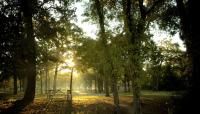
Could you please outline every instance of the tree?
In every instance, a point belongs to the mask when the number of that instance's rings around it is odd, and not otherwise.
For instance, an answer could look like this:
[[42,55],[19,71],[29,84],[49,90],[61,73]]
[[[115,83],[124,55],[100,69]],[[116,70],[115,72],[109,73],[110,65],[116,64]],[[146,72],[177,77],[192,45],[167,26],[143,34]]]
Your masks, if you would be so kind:
[[27,50],[26,51],[26,63],[25,63],[27,66],[26,71],[27,83],[27,87],[25,91],[24,98],[23,96],[22,102],[25,106],[26,105],[30,103],[34,100],[35,92],[36,74],[36,57],[35,42],[33,28],[32,18],[35,10],[34,8],[37,4],[37,2],[35,1],[21,1],[21,9],[23,13],[24,19],[25,29],[24,27],[25,33],[25,37],[24,39],[27,45],[25,46]]
[[[68,36],[68,38],[77,37],[81,31],[76,25],[71,23],[70,20],[74,18],[74,9],[70,9],[69,6],[74,1],[60,1],[59,4],[60,5],[58,8],[57,4],[54,4],[55,1],[48,0],[44,1],[36,1],[38,0],[30,1],[23,0],[21,1],[5,1],[1,2],[1,5],[5,5],[4,2],[8,2],[8,6],[3,7],[1,10],[1,18],[4,18],[4,12],[7,7],[12,7],[10,12],[8,10],[8,14],[12,12],[17,15],[16,18],[12,18],[14,19],[12,26],[11,23],[7,28],[5,28],[3,32],[8,32],[10,27],[16,31],[14,35],[19,37],[12,37],[17,39],[16,40],[8,39],[8,42],[14,41],[14,43],[8,43],[11,44],[16,44],[16,45],[8,47],[15,50],[9,50],[8,54],[12,53],[10,57],[14,58],[13,61],[14,66],[13,68],[17,75],[23,75],[18,77],[23,78],[27,78],[27,85],[24,96],[23,100],[16,101],[15,105],[14,105],[7,110],[11,112],[15,110],[18,111],[25,106],[30,103],[34,100],[35,92],[36,70],[36,61],[37,63],[37,68],[43,67],[44,59],[48,62],[47,60],[54,61],[58,59],[51,55],[55,55],[52,53],[44,57],[45,54],[41,52],[44,51],[44,47],[48,52],[47,46],[52,49],[56,47],[60,49],[55,51],[63,52],[65,45],[69,45],[69,41],[65,39],[65,36]],[[61,14],[57,22],[54,16],[50,13],[54,10]],[[48,3],[51,6],[44,6]],[[3,34],[6,38],[8,34]],[[18,11],[20,15],[17,16]],[[21,53],[16,54],[17,51]],[[12,9],[16,9],[16,13],[14,10]],[[58,47],[61,43],[61,47]],[[15,81],[16,83],[16,76]],[[5,50],[0,50],[3,51]],[[7,77],[11,74],[8,75]]]
[[188,61],[190,64],[192,69],[189,71],[187,71],[191,74],[192,74],[193,81],[192,82],[192,87],[187,91],[189,92],[186,96],[185,94],[182,102],[183,103],[181,103],[183,107],[179,109],[181,109],[179,113],[191,113],[197,111],[198,113],[197,107],[196,107],[193,105],[190,104],[194,104],[190,102],[197,99],[198,99],[196,91],[199,87],[200,86],[196,83],[199,83],[199,59],[199,55],[198,53],[200,48],[198,44],[199,42],[197,39],[198,36],[199,37],[196,27],[197,29],[199,25],[199,21],[196,21],[199,19],[195,13],[194,14],[195,11],[198,7],[197,2],[193,0],[186,0],[188,1],[180,0],[176,0],[176,5],[172,4],[175,2],[170,0],[169,0],[167,4],[162,6],[164,10],[161,10],[163,15],[159,17],[161,17],[162,22],[167,23],[169,23],[164,25],[164,28],[170,27],[175,29],[171,29],[173,30],[177,30],[178,28],[180,35],[181,39],[185,42],[188,55]]
[[198,6],[197,1],[192,0],[188,0],[185,4],[183,0],[176,0],[177,6],[179,13],[180,22],[181,26],[181,31],[183,40],[185,40],[187,48],[187,51],[189,55],[189,58],[191,58],[189,62],[191,61],[192,65],[192,86],[188,91],[189,93],[185,96],[184,97],[182,101],[182,107],[179,111],[178,113],[195,113],[199,112],[198,108],[194,103],[193,101],[195,100],[199,100],[199,92],[196,91],[200,88],[199,84],[200,80],[199,73],[200,75],[200,59],[199,61],[200,53],[199,55],[200,49],[199,42],[198,37],[199,39],[198,29],[197,29],[199,26],[200,25],[198,19],[199,21],[199,17],[195,14],[196,9],[198,9]]
[[[14,88],[13,93],[16,94],[17,94],[17,80],[19,77],[19,71],[18,73],[19,65],[16,63],[18,63],[19,55],[18,51],[20,50],[19,47],[20,40],[21,34],[19,33],[21,30],[21,17],[19,9],[20,9],[16,3],[12,1],[2,1],[1,0],[0,17],[2,21],[1,26],[1,41],[0,45],[1,45],[0,51],[1,55],[0,54],[1,60],[1,80],[7,79],[11,76],[13,76],[14,84],[13,82]],[[15,11],[11,10],[14,9],[15,9]],[[5,4],[3,3],[5,2]]]
[[35,46],[35,42],[33,29],[32,18],[35,10],[34,7],[36,6],[37,2],[35,1],[28,1],[22,0],[22,1],[15,3],[20,6],[20,11],[22,11],[23,15],[24,24],[23,35],[23,42],[19,42],[25,44],[21,44],[26,48],[23,48],[22,54],[24,55],[24,59],[23,64],[25,64],[26,68],[24,68],[25,76],[27,79],[27,87],[25,91],[24,98],[23,96],[22,100],[18,100],[10,107],[9,107],[5,113],[12,113],[20,111],[23,108],[34,100],[35,92],[36,73],[36,59]]

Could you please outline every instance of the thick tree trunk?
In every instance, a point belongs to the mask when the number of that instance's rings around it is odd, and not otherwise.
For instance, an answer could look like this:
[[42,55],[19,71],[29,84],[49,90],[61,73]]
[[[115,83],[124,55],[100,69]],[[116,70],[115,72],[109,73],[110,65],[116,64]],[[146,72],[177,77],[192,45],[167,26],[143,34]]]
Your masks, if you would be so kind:
[[[134,66],[139,65],[139,66],[136,67],[140,67],[140,65],[138,63],[139,61],[134,57],[139,56],[139,53],[136,51],[140,49],[138,42],[139,44],[139,41],[140,37],[135,35],[135,31],[133,30],[136,29],[136,30],[138,29],[134,28],[133,23],[133,19],[131,18],[133,18],[131,14],[132,8],[132,1],[130,0],[126,0],[128,1],[123,0],[123,6],[124,18],[125,28],[128,39],[129,40],[131,41],[132,45],[136,46],[135,47],[135,48],[131,50],[135,50],[135,52],[131,51],[130,53],[132,54],[129,59],[132,61],[130,66]],[[128,71],[131,76],[132,87],[133,95],[133,108],[134,110],[133,114],[141,114],[140,99],[140,90],[138,85],[138,81],[135,80],[138,80],[138,76],[137,72],[138,72],[136,68],[132,67],[130,67],[129,71]],[[137,30],[137,33],[136,34],[139,34]]]
[[200,17],[195,13],[196,9],[199,9],[199,4],[197,4],[198,2],[194,0],[189,0],[189,19],[191,32],[191,36],[192,50],[193,70],[192,74],[193,80],[193,85],[198,91],[200,88],[200,46],[200,42],[199,37],[200,39],[199,29],[198,29],[200,25],[199,18],[200,20]]
[[[182,29],[184,33],[185,34],[189,34],[187,39],[185,39],[187,42],[191,44],[191,49],[189,46],[188,49],[187,49],[190,55],[192,63],[192,87],[188,89],[188,94],[185,96],[184,97],[183,101],[184,103],[182,108],[180,114],[193,113],[200,113],[200,111],[198,105],[196,105],[195,101],[200,101],[200,97],[199,99],[200,93],[197,91],[200,90],[200,46],[200,42],[199,38],[200,38],[199,30],[200,22],[200,18],[196,12],[199,8],[199,4],[198,1],[194,0],[188,0],[188,11],[184,12],[184,10],[179,10],[185,13],[188,13],[185,18],[190,18],[187,20],[188,21],[184,23],[184,18],[181,18],[181,14],[180,17],[182,26],[188,27],[185,31],[183,27]],[[180,2],[182,0],[176,0]],[[183,1],[182,2],[183,4]],[[177,4],[178,6],[178,3]],[[188,30],[190,31],[187,31]]]
[[200,113],[199,107],[197,106],[195,102],[200,100],[199,96],[200,96],[199,92],[198,91],[200,88],[200,58],[199,60],[200,56],[200,39],[199,41],[200,36],[199,32],[200,20],[199,22],[200,19],[196,11],[199,9],[199,1],[195,0],[187,0],[189,1],[181,0],[176,0],[177,8],[179,13],[180,23],[181,28],[180,29],[180,35],[181,37],[185,42],[189,60],[188,61],[189,65],[190,64],[192,65],[190,66],[192,71],[189,71],[192,76],[192,86],[188,88],[188,90],[184,96],[183,94],[183,97],[178,105],[178,109],[174,109],[176,110],[175,114],[195,114]]
[[23,51],[25,59],[24,62],[25,66],[26,65],[24,69],[25,69],[25,76],[27,79],[27,87],[25,91],[24,96],[22,100],[18,100],[10,107],[4,112],[1,113],[10,114],[19,113],[23,108],[32,102],[33,102],[35,96],[36,78],[36,60],[35,45],[35,41],[33,33],[33,25],[32,20],[34,5],[36,5],[36,0],[21,0],[20,3],[21,10],[23,14],[24,24],[24,39],[25,43],[22,45],[26,47],[25,48]]
[[141,107],[140,94],[140,90],[139,85],[137,79],[138,81],[138,75],[137,77],[138,73],[137,75],[136,72],[132,75],[132,82],[133,96],[133,112],[134,110],[133,114],[141,114]]
[[23,100],[28,102],[29,103],[33,101],[34,100],[35,92],[36,73],[36,64],[35,47],[35,41],[33,33],[33,29],[32,18],[33,5],[32,1],[28,1],[24,0],[22,2],[23,11],[22,9],[24,16],[26,36],[27,50],[29,53],[27,55],[27,61],[25,62],[28,62],[26,67],[27,81],[27,87],[25,91],[25,94]]
[[35,46],[35,40],[33,35],[33,31],[32,16],[32,12],[28,10],[31,10],[32,6],[32,2],[30,1],[24,1],[24,8],[25,6],[24,13],[24,17],[26,29],[27,41],[28,46],[27,48],[29,52],[27,59],[28,63],[26,67],[27,67],[27,81],[28,81],[26,90],[24,96],[23,100],[28,104],[34,100],[35,93],[36,79],[36,63]]

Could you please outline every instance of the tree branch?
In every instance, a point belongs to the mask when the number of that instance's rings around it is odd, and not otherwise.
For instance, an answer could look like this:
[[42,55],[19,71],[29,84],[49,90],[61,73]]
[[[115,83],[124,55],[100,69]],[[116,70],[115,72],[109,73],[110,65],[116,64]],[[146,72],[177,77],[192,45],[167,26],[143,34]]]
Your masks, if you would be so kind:
[[146,11],[146,15],[149,15],[154,9],[155,11],[156,6],[157,6],[162,3],[166,1],[164,0],[158,0],[154,2],[154,3],[149,10]]

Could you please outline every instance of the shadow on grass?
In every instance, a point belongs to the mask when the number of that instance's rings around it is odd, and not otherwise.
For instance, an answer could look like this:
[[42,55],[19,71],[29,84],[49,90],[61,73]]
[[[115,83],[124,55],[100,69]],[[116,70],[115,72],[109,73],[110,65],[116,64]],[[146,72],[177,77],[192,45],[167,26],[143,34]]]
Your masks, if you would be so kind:
[[31,102],[26,102],[23,100],[18,100],[14,102],[13,103],[9,108],[8,108],[1,111],[0,114],[18,114]]

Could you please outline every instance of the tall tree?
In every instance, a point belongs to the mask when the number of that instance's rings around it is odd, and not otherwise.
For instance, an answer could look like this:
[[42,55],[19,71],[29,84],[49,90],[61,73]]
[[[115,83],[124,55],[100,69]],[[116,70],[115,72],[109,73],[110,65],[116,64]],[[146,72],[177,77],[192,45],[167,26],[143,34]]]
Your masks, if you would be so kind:
[[140,50],[142,46],[142,42],[144,41],[145,37],[145,33],[147,26],[147,19],[150,15],[155,9],[158,5],[159,3],[163,2],[163,0],[159,0],[155,1],[152,3],[148,4],[148,2],[143,0],[134,1],[128,0],[122,0],[122,4],[124,17],[124,25],[126,34],[128,39],[131,43],[132,47],[129,52],[130,56],[129,58],[130,60],[130,66],[129,64],[130,69],[129,71],[131,76],[133,93],[134,105],[134,114],[140,114],[141,112],[140,90],[138,80],[141,74],[140,73],[142,70],[142,62],[140,58],[141,56],[141,52]]
[[[110,58],[110,53],[108,48],[107,41],[105,33],[104,22],[104,10],[103,1],[97,0],[95,0],[95,4],[96,10],[98,16],[100,28],[100,40],[102,43],[105,59],[105,60],[107,64],[105,65],[110,65],[111,69],[112,86],[113,92],[114,102],[116,110],[116,113],[119,113],[119,99],[117,85],[117,78],[114,72],[114,67],[113,62]],[[106,91],[108,91],[108,89],[106,86]],[[108,84],[108,82],[105,83]]]
[[34,36],[33,27],[32,18],[35,10],[36,4],[37,6],[37,1],[35,0],[31,1],[23,0],[21,2],[21,10],[23,13],[25,29],[24,27],[25,38],[24,39],[26,43],[25,49],[26,47],[25,53],[26,59],[25,61],[27,66],[26,67],[27,86],[24,96],[22,100],[23,101],[22,103],[26,105],[30,103],[34,100],[35,94],[36,76],[36,59],[35,40]]
[[200,49],[199,40],[198,40],[200,36],[199,37],[198,28],[200,24],[199,19],[199,18],[196,13],[195,13],[199,6],[197,2],[198,1],[192,0],[185,1],[183,0],[176,0],[178,10],[179,14],[181,29],[180,27],[182,39],[185,41],[190,60],[189,62],[191,62],[192,66],[192,87],[188,89],[188,94],[183,97],[180,110],[178,110],[178,114],[194,113],[198,113],[199,112],[198,108],[193,101],[195,101],[199,100],[199,92],[196,91],[200,89],[199,83],[200,83],[200,60],[200,53],[199,55]]
[[[104,28],[105,23],[104,20],[105,22],[104,17],[105,19],[104,14],[104,10],[102,1],[98,0],[93,1],[95,2],[94,4],[96,5],[93,5],[97,8],[95,9],[97,14],[100,27],[100,41],[103,48],[102,49],[106,64],[108,65],[108,56],[109,58],[108,52],[109,54],[108,50],[107,41],[105,31],[105,26]],[[105,88],[106,96],[109,96],[109,90],[108,86],[109,82],[107,81],[110,81],[106,79],[105,82]],[[106,72],[107,68],[106,70],[104,66],[103,71],[104,78],[106,74],[107,76]]]
[[[191,65],[191,69],[188,73],[192,74],[192,85],[189,89],[187,94],[183,96],[182,102],[178,105],[183,107],[176,113],[182,113],[180,114],[189,113],[195,113],[199,112],[198,108],[194,104],[192,101],[199,99],[197,96],[200,95],[195,91],[200,88],[198,82],[199,84],[200,79],[199,78],[199,62],[200,64],[199,57],[199,50],[200,52],[199,42],[198,38],[199,36],[197,28],[199,27],[199,18],[195,13],[196,9],[198,9],[198,6],[197,1],[193,0],[176,0],[176,5],[173,5],[172,4],[174,4],[174,1],[170,0],[168,2],[168,4],[172,3],[170,4],[172,5],[164,8],[168,8],[166,9],[164,11],[164,19],[161,20],[165,22],[166,22],[168,26],[177,26],[178,30],[180,30],[180,35],[181,39],[185,42],[189,60],[188,61]],[[174,20],[172,19],[177,18],[177,17],[179,18]],[[181,21],[176,21],[179,19]]]

